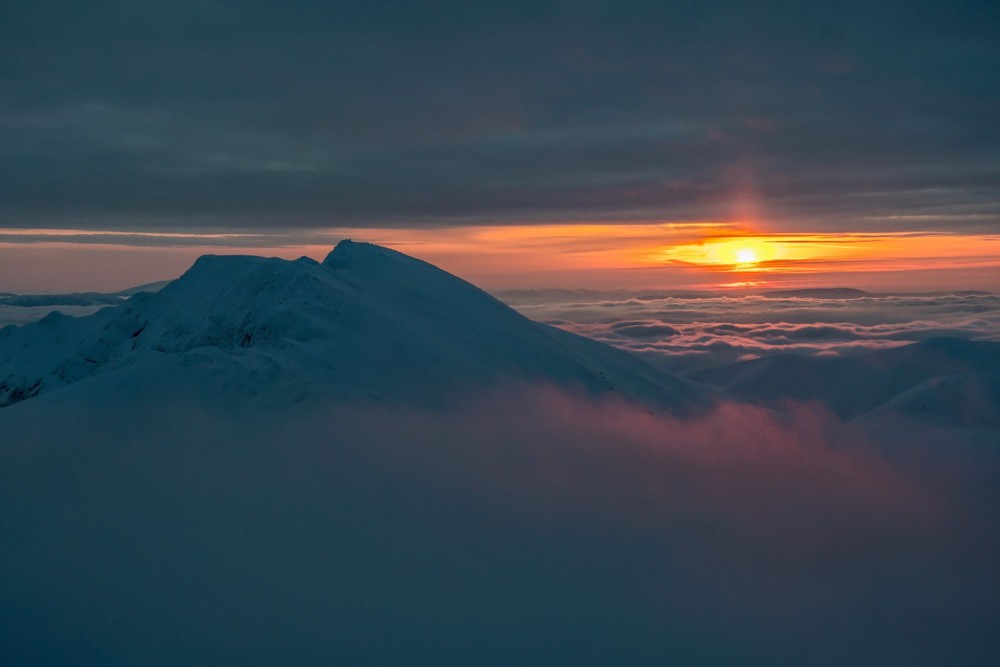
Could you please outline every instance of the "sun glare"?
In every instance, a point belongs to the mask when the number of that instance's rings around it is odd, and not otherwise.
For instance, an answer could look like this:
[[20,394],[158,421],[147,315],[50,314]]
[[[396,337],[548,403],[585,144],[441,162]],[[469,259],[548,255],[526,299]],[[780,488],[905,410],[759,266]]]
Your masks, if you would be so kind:
[[721,267],[728,270],[747,271],[761,271],[767,268],[767,262],[780,258],[782,249],[780,245],[760,237],[741,237],[713,239],[700,243],[677,246],[668,249],[666,253],[669,258],[689,263]]
[[759,261],[756,252],[750,248],[741,248],[736,253],[736,259],[738,264],[754,264]]

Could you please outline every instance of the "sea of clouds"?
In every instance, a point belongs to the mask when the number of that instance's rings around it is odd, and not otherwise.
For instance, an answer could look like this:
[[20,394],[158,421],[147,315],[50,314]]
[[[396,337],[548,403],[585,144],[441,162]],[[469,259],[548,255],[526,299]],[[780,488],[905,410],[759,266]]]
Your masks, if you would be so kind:
[[984,293],[924,294],[875,294],[853,298],[829,298],[747,295],[639,293],[541,290],[501,292],[498,296],[530,317],[635,353],[662,368],[681,371],[726,364],[780,352],[792,352],[808,355],[848,355],[945,336],[974,340],[1000,341],[1000,296]]

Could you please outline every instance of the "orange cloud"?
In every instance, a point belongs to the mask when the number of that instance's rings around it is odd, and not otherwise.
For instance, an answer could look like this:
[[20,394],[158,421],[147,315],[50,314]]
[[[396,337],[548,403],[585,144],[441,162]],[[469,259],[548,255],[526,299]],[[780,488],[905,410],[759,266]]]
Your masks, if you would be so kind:
[[[936,289],[943,271],[952,276],[951,288],[995,288],[1000,286],[1000,236],[903,233],[864,233],[758,234],[739,224],[714,221],[628,223],[624,224],[532,225],[503,225],[413,229],[395,228],[333,228],[322,232],[289,230],[281,232],[195,234],[27,229],[0,231],[0,289],[104,289],[175,276],[202,253],[253,253],[291,258],[304,255],[320,259],[343,237],[379,243],[416,256],[489,288],[534,287],[644,288],[813,284],[832,280],[842,285],[876,286],[897,278],[895,286]],[[59,266],[58,275],[44,267]]]

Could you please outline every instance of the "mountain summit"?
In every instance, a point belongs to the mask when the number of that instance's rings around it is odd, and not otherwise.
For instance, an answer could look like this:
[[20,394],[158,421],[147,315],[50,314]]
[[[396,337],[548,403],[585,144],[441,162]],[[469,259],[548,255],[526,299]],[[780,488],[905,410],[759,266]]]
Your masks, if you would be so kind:
[[55,313],[34,324],[0,329],[0,406],[68,387],[100,397],[114,390],[145,395],[198,394],[239,405],[251,401],[264,406],[294,402],[315,396],[349,400],[364,399],[413,404],[434,403],[461,395],[466,389],[509,383],[546,383],[593,395],[614,394],[651,405],[679,410],[708,402],[706,394],[694,385],[655,370],[631,355],[528,319],[480,289],[432,265],[384,247],[344,240],[320,263],[305,257],[294,261],[250,256],[201,256],[185,274],[156,293],[142,293],[88,317],[74,318]]

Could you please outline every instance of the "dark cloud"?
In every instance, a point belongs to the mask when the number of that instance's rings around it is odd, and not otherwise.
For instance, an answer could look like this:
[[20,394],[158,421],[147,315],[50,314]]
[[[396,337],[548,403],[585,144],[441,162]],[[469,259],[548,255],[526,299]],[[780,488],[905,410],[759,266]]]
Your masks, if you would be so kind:
[[175,2],[6,3],[0,11],[0,195],[2,224],[131,228],[420,224],[549,219],[726,218],[751,214],[800,228],[995,230],[1000,156],[997,15],[989,1],[969,0],[955,3],[919,2],[808,4],[723,2],[705,6],[650,2],[370,3]]

